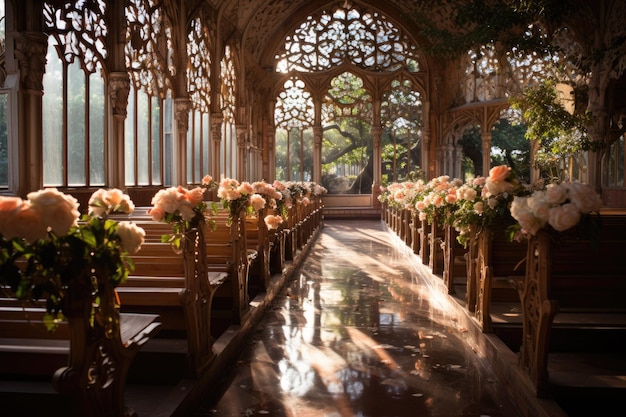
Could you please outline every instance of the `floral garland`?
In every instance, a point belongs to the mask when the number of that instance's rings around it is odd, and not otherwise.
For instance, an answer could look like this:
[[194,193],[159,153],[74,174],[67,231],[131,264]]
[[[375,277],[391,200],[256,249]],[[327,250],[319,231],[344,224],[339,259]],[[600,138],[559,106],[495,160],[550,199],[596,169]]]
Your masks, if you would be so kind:
[[73,197],[52,188],[29,193],[26,200],[16,197],[0,197],[0,283],[8,294],[24,302],[32,302],[42,299],[46,300],[46,312],[43,323],[52,331],[63,318],[67,289],[75,280],[87,278],[94,287],[92,305],[97,306],[99,282],[105,279],[114,288],[126,280],[134,265],[130,256],[139,250],[144,241],[145,231],[132,222],[126,221],[119,222],[106,218],[111,214],[133,212],[134,205],[128,196],[116,189],[96,191],[89,200],[89,213],[80,217],[78,201]]

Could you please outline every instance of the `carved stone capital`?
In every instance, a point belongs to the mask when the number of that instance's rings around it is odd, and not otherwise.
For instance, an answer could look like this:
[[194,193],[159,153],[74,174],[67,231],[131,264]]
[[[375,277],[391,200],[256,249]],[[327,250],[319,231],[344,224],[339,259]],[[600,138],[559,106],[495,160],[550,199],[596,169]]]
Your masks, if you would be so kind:
[[223,121],[223,117],[222,113],[213,113],[210,115],[211,133],[211,137],[216,141],[220,141],[221,139],[221,129]]
[[191,101],[187,98],[178,98],[174,100],[175,117],[177,123],[177,127],[179,132],[187,132],[189,123],[189,112],[191,108]]
[[37,32],[23,32],[16,38],[15,49],[15,55],[18,61],[20,76],[21,87],[26,90],[43,91],[43,76],[45,71],[47,47],[47,35]]
[[113,72],[109,74],[108,81],[108,92],[112,110],[114,116],[126,117],[127,114],[128,100],[130,89],[130,79],[127,72]]

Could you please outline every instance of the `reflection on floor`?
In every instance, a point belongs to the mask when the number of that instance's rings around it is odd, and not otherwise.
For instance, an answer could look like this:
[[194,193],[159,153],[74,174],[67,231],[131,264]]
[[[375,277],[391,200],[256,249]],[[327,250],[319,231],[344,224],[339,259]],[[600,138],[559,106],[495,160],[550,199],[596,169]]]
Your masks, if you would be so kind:
[[454,302],[447,296],[430,288],[423,276],[399,249],[380,221],[351,221],[327,220],[308,257],[263,319],[230,374],[224,376],[222,385],[209,392],[203,405],[194,416],[340,416],[468,416],[515,417],[520,415],[505,396],[507,381],[497,380],[479,351],[473,350],[467,340],[467,329],[448,314]]

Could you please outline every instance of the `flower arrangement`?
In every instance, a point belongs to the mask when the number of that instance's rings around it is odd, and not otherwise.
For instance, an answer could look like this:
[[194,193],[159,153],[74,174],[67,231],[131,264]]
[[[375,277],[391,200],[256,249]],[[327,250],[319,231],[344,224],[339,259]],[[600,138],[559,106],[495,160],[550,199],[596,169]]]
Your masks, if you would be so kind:
[[561,232],[571,229],[579,224],[583,218],[593,213],[598,213],[603,203],[601,197],[588,185],[576,182],[550,183],[544,189],[535,191],[529,196],[514,197],[511,207],[511,215],[517,220],[523,234],[533,236],[542,228],[550,227],[556,231]]
[[237,179],[228,178],[222,178],[219,184],[217,195],[221,201],[222,207],[230,210],[229,223],[237,216],[242,213],[246,215],[252,215],[254,211],[263,208],[266,203],[265,199],[261,196],[255,193],[254,188],[251,183],[245,181],[240,183]]
[[437,218],[441,219],[442,223],[447,223],[456,209],[457,195],[457,189],[462,185],[462,181],[458,179],[450,180],[450,177],[445,175],[433,179],[428,182],[420,194],[420,198],[416,201],[415,206],[419,213],[419,220],[426,220],[430,225]]
[[172,234],[162,235],[162,242],[169,242],[174,250],[178,252],[181,250],[181,241],[185,232],[193,228],[198,228],[201,222],[206,223],[211,221],[208,217],[209,203],[205,201],[205,194],[207,190],[211,190],[215,188],[216,184],[211,177],[207,175],[203,178],[201,186],[190,189],[180,186],[159,190],[153,197],[151,202],[152,206],[149,213],[154,221],[170,223],[172,227]]
[[26,200],[16,197],[0,197],[0,284],[9,295],[27,303],[44,299],[46,304],[44,323],[52,331],[62,319],[68,289],[76,280],[83,280],[82,284],[93,286],[91,305],[97,308],[99,298],[98,289],[103,280],[113,288],[125,281],[134,265],[130,256],[138,251],[143,243],[145,231],[132,222],[126,221],[117,222],[108,218],[109,214],[133,212],[134,205],[128,196],[116,189],[96,191],[89,200],[90,213],[80,216],[76,199],[53,188],[49,188],[29,193]]
[[458,191],[458,208],[454,213],[451,223],[459,233],[457,239],[461,244],[466,244],[469,237],[470,228],[474,228],[479,233],[484,227],[493,230],[502,230],[512,241],[514,234],[516,221],[511,215],[510,207],[513,200],[516,196],[527,195],[530,191],[519,180],[510,167],[503,165],[490,168],[489,177],[479,177],[467,182]]

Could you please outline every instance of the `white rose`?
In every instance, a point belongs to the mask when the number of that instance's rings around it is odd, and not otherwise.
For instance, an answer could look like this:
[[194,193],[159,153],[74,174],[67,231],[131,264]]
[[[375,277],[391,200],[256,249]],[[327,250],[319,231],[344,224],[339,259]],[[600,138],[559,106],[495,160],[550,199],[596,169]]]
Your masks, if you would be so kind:
[[550,183],[546,188],[546,199],[550,205],[559,205],[565,202],[567,195],[567,190],[564,186],[554,183]]
[[133,222],[123,221],[118,223],[117,233],[121,240],[121,244],[122,248],[130,254],[134,254],[138,252],[141,246],[144,242],[145,234],[145,230],[137,225]]
[[549,223],[556,231],[565,231],[577,225],[581,218],[581,214],[578,208],[573,203],[567,203],[560,206],[553,207],[550,211],[549,219]]
[[568,183],[566,186],[568,190],[568,196],[570,200],[578,209],[582,213],[599,212],[603,204],[601,197],[591,186],[575,182],[573,183]]

